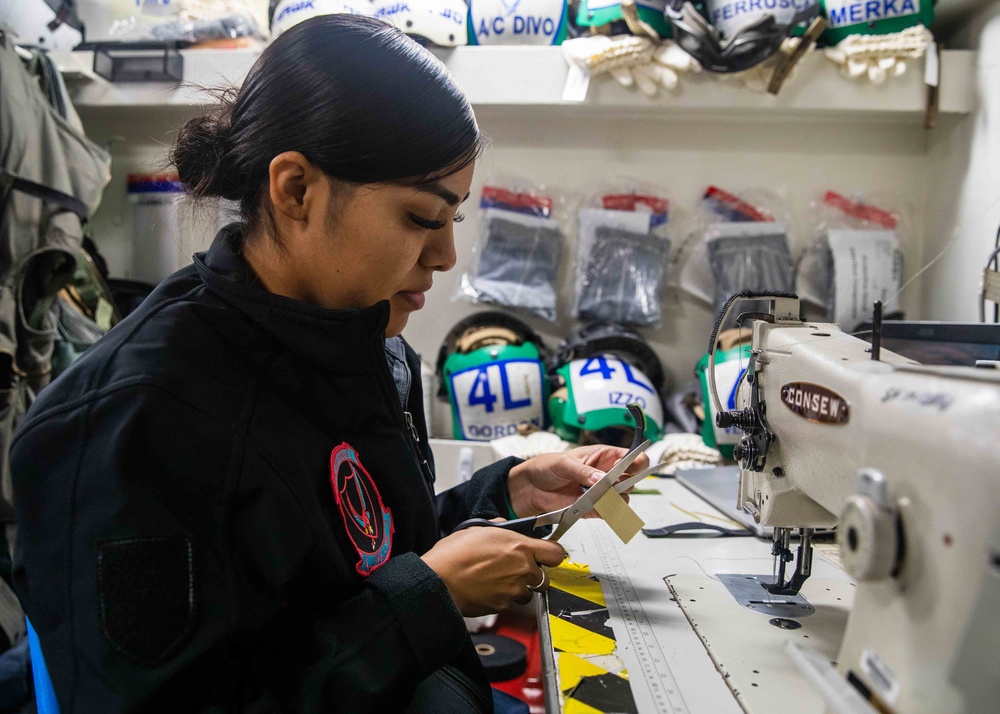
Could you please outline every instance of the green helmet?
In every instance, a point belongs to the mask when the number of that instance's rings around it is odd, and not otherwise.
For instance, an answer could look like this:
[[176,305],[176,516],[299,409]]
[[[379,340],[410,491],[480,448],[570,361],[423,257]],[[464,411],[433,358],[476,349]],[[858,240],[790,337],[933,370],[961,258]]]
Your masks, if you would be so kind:
[[[619,22],[624,25],[626,20],[620,0],[581,0],[576,19],[576,24],[582,28],[597,27]],[[671,38],[671,29],[664,14],[667,0],[637,0],[634,4],[637,16],[640,21],[648,25],[662,38]]]
[[655,442],[662,436],[664,414],[660,393],[663,377],[662,367],[654,352],[639,335],[616,325],[590,325],[579,330],[561,344],[555,372],[556,386],[547,404],[553,429],[561,438],[578,443],[603,443],[628,447],[635,426],[625,406],[629,403],[638,403],[646,414],[645,438]]
[[821,38],[828,44],[835,45],[850,35],[865,34],[873,34],[878,35],[898,32],[919,24],[929,28],[933,21],[935,0],[821,0],[821,7],[828,20],[828,27]]
[[437,373],[440,384],[439,397],[447,398],[452,408],[453,438],[463,440],[489,440],[518,433],[518,425],[528,423],[540,428],[544,426],[544,405],[549,390],[544,368],[544,343],[530,327],[516,318],[501,312],[480,312],[457,323],[444,339],[438,354]]

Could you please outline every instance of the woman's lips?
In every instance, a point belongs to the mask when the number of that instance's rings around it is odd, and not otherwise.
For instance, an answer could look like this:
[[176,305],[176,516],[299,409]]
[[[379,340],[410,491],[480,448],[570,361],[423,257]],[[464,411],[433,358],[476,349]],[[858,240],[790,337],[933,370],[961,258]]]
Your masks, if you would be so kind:
[[414,310],[419,310],[423,308],[425,303],[425,296],[423,292],[417,291],[401,291],[397,294]]

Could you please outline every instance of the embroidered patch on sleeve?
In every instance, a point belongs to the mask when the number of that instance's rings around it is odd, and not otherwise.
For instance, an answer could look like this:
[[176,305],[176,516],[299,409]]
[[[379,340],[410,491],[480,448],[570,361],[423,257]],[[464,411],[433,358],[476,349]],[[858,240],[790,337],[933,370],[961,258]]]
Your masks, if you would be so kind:
[[153,663],[164,660],[181,646],[193,632],[196,615],[196,604],[193,545],[190,538],[177,536],[122,539],[98,543],[97,573],[101,630],[110,644],[127,657],[141,663]]
[[390,556],[394,529],[391,511],[384,504],[380,494],[371,476],[363,466],[355,449],[345,442],[332,451],[330,457],[330,477],[332,489],[348,536],[360,557],[355,569],[361,576],[368,576],[387,561]]

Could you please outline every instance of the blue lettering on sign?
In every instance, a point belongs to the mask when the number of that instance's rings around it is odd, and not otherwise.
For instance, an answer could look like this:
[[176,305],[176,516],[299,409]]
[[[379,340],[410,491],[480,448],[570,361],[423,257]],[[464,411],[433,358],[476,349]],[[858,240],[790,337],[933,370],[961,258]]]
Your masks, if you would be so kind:
[[645,410],[647,406],[647,402],[642,396],[633,393],[618,391],[609,391],[609,403],[615,405],[626,406],[631,403],[635,403]]
[[275,24],[279,22],[288,15],[307,9],[314,9],[314,0],[305,0],[301,2],[286,6],[273,21]]
[[459,13],[455,12],[450,8],[446,8],[441,11],[440,16],[446,19],[451,19],[457,24],[461,25],[464,21],[466,16],[465,13]]
[[389,17],[402,12],[411,12],[411,11],[407,3],[401,3],[387,7],[379,8],[375,15],[377,17]]
[[[816,0],[734,0],[728,3],[714,7],[711,14],[713,23],[725,22],[736,19],[743,15],[752,14],[757,15],[778,10],[802,10],[813,4]],[[896,2],[896,0],[885,0],[885,2]]]
[[[510,423],[498,425],[470,425],[466,430],[467,435],[472,438],[486,440],[498,438],[505,436],[516,435],[518,432],[518,424]],[[528,422],[536,426],[541,426],[538,420],[533,418]]]
[[468,398],[468,404],[471,406],[483,405],[487,413],[493,412],[493,406],[497,399],[490,390],[489,379],[486,366],[480,368],[472,385]]
[[538,35],[543,33],[550,34],[554,33],[554,24],[551,18],[547,18],[536,16],[514,16],[514,34],[521,34]]
[[514,399],[511,394],[509,378],[507,368],[507,363],[502,362],[498,364],[479,367],[475,378],[472,384],[467,399],[467,405],[472,406],[483,406],[487,413],[492,413],[498,397],[492,393],[488,372],[491,367],[498,369],[500,376],[503,400],[503,408],[507,411],[531,406],[532,400],[530,393],[523,399]]
[[916,14],[919,10],[919,4],[913,0],[858,0],[853,2],[846,2],[837,7],[828,7],[828,14],[830,26],[835,28],[855,24],[864,23]]
[[[600,373],[603,379],[607,380],[611,379],[615,371],[613,367],[610,367],[604,357],[590,358],[583,365],[579,373],[581,377],[596,373]],[[592,366],[596,363],[596,367]]]
[[626,377],[627,381],[640,387],[652,393],[656,393],[650,386],[636,378],[631,369],[627,363],[622,362],[621,364]]

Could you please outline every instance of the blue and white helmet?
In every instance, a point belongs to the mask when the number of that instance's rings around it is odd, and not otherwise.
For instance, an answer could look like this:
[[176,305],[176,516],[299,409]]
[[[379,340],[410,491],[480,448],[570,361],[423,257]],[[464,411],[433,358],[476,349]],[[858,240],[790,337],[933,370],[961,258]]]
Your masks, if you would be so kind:
[[567,0],[469,0],[469,45],[559,45],[567,38]]
[[272,3],[271,16],[271,32],[274,38],[295,24],[315,16],[329,14],[357,14],[380,18],[396,26],[407,34],[443,47],[449,47],[467,44],[467,34],[468,9],[464,0],[279,0]]

